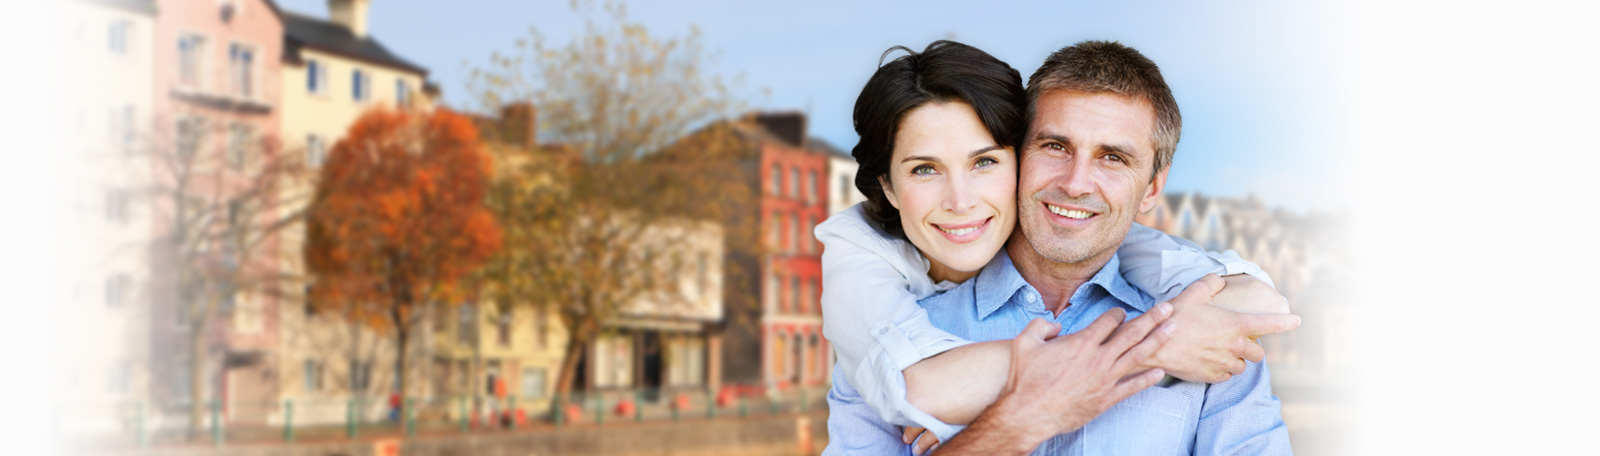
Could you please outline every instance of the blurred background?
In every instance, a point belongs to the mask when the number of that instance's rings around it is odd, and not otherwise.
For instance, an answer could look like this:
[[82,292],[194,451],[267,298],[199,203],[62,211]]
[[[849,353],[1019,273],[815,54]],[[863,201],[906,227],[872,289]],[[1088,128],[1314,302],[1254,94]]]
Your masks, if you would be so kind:
[[1159,63],[1184,112],[1185,128],[1164,199],[1139,222],[1260,264],[1306,323],[1293,333],[1262,339],[1296,453],[1344,453],[1361,400],[1353,373],[1349,188],[1364,163],[1352,159],[1361,57],[1345,31],[1364,10],[1323,5],[1144,5],[1041,2],[978,6],[955,2],[693,2],[685,3],[308,0],[57,0],[43,10],[58,100],[37,115],[49,119],[59,179],[34,187],[53,208],[43,244],[67,246],[38,269],[53,272],[38,300],[50,303],[35,349],[51,354],[37,368],[47,420],[36,420],[57,451],[88,454],[270,454],[288,448],[331,454],[479,454],[815,454],[823,448],[833,356],[819,316],[821,246],[809,235],[817,222],[863,199],[853,185],[851,106],[887,48],[951,39],[981,48],[1029,75],[1049,52],[1086,39],[1120,40]]

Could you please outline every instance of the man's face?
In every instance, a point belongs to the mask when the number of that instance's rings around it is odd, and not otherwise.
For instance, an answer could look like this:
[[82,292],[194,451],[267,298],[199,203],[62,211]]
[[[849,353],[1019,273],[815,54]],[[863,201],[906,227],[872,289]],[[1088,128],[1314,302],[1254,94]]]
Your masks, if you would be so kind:
[[1154,129],[1153,108],[1148,102],[1109,93],[1088,93],[1054,89],[1041,95],[1020,156],[1018,195],[1019,225],[1027,241],[1039,255],[1055,262],[1073,264],[1093,259],[1107,261],[1125,237],[1136,214],[1152,208],[1165,184],[1166,170],[1151,178],[1155,155],[1151,140]]

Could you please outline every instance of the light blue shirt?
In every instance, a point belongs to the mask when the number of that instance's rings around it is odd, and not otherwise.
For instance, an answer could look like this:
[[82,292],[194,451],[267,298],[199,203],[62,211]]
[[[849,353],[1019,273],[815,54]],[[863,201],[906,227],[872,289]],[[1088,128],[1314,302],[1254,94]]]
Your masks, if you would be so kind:
[[[1278,399],[1271,394],[1269,372],[1264,364],[1247,363],[1246,371],[1225,382],[1212,384],[1179,382],[1151,387],[1122,401],[1080,429],[1047,439],[1033,454],[1291,454],[1291,450]],[[951,290],[919,301],[934,325],[957,336],[974,341],[1013,339],[1035,317],[1059,322],[1063,334],[1076,333],[1112,307],[1122,307],[1131,319],[1149,309],[1157,301],[1129,285],[1118,272],[1119,258],[1115,255],[1094,277],[1077,289],[1059,318],[1046,309],[1037,290],[1024,281],[1004,249],[976,277]],[[900,441],[900,428],[883,420],[836,370],[829,396],[829,444],[823,454],[863,454],[908,455],[911,448]],[[961,427],[945,424],[905,403],[906,414],[947,441]]]

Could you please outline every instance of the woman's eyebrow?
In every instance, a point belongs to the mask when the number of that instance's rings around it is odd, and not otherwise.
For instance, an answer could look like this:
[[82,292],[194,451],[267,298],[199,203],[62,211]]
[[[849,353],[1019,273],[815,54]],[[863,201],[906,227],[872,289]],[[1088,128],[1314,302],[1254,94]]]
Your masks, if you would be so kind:
[[[1001,149],[1003,148],[997,144],[993,144],[970,152],[968,156],[970,158],[975,157],[984,153]],[[920,161],[939,162],[940,160],[931,156],[909,156],[902,159],[901,163],[916,161]]]

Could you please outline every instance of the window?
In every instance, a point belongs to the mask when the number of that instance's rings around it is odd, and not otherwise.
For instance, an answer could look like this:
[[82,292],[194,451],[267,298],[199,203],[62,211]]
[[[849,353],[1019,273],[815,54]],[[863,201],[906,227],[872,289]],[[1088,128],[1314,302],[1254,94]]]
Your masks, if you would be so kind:
[[781,332],[774,334],[772,348],[773,356],[771,357],[772,361],[772,371],[774,379],[781,379],[787,377],[789,365],[785,358],[788,353],[786,349],[787,335]]
[[817,242],[814,234],[816,226],[815,216],[807,216],[804,234],[804,240],[803,242],[806,248],[805,251],[808,253],[814,253],[817,249]]
[[771,169],[770,178],[770,184],[769,193],[773,195],[781,195],[781,169],[779,165],[774,164]]
[[793,364],[789,369],[789,380],[795,383],[799,383],[804,355],[804,347],[801,334],[795,333],[792,340],[791,346],[793,350],[793,355],[788,362]]
[[840,175],[840,184],[839,199],[840,204],[847,204],[850,200],[850,192],[852,188],[851,178],[846,175]]
[[320,167],[326,157],[326,146],[324,140],[319,136],[315,134],[311,134],[307,136],[306,145],[306,164],[310,167]]
[[111,223],[124,224],[129,221],[128,211],[129,201],[128,192],[121,190],[112,190],[107,192],[106,197],[106,220]]
[[206,41],[204,37],[197,35],[186,35],[179,38],[179,57],[178,61],[179,67],[179,83],[190,88],[198,88],[202,83],[203,70]]
[[248,163],[253,135],[253,128],[248,124],[236,123],[229,126],[228,160],[229,164],[237,169],[243,167]]
[[770,245],[775,249],[781,245],[782,241],[781,233],[783,220],[781,213],[774,212],[770,222],[770,231],[769,235],[770,239]]
[[497,341],[501,347],[509,347],[511,342],[511,325],[512,319],[509,311],[502,311],[498,317],[496,323],[496,329]]
[[457,339],[459,343],[472,343],[473,315],[472,304],[462,304],[459,308],[458,316]]
[[817,201],[818,188],[817,187],[818,180],[816,170],[808,171],[808,178],[806,184],[806,203],[813,203]]
[[366,101],[370,98],[369,89],[370,80],[367,74],[358,69],[352,71],[352,92],[353,100],[358,101]]
[[177,147],[179,156],[185,160],[192,159],[198,150],[204,134],[205,123],[203,118],[195,117],[187,117],[179,120],[177,126]]
[[120,131],[113,134],[119,134],[121,143],[126,152],[131,152],[133,143],[135,138],[135,110],[134,106],[130,104],[122,107],[120,111]]
[[314,59],[308,59],[306,68],[307,82],[307,92],[317,94],[326,94],[328,89],[327,72],[327,68],[324,63]]
[[802,302],[800,299],[800,289],[798,276],[791,276],[789,281],[790,307],[790,311],[794,313],[800,313],[801,311]]
[[764,296],[764,309],[768,312],[775,312],[777,307],[778,296],[781,296],[779,288],[781,282],[775,273],[770,273],[767,282],[767,290]]
[[254,48],[238,43],[232,43],[229,48],[229,67],[235,94],[241,97],[250,98],[253,94],[253,76]]
[[813,290],[811,281],[807,280],[802,285],[802,289],[800,294],[799,313],[811,313],[813,298]]
[[370,386],[373,361],[369,360],[364,362],[359,360],[351,360],[349,366],[350,371],[349,375],[351,392],[361,392],[367,390]]
[[520,397],[529,399],[543,399],[546,395],[548,380],[548,372],[546,368],[526,368],[522,370],[521,381],[521,390]]
[[107,278],[106,285],[106,306],[109,308],[122,308],[126,303],[127,295],[132,281],[127,273],[118,273]]
[[788,193],[790,197],[798,199],[800,195],[798,190],[800,177],[798,168],[791,168],[788,183]]
[[109,24],[108,31],[108,48],[109,52],[115,55],[128,55],[129,45],[129,40],[131,35],[132,23],[126,20],[114,20]]
[[395,98],[397,107],[404,107],[409,103],[410,91],[409,84],[403,79],[396,79],[396,94]]
[[800,221],[798,216],[789,216],[790,226],[790,234],[789,251],[793,253],[798,253],[800,249],[802,236]]
[[317,392],[321,390],[322,386],[322,366],[318,361],[306,358],[303,362],[302,375],[303,373],[303,390],[306,392]]
[[[813,333],[808,336],[808,344],[807,349],[808,358],[807,365],[809,370],[809,368],[817,365],[816,360],[818,352],[820,354],[819,345],[817,334]],[[809,373],[808,378],[816,378],[820,376],[815,374],[820,372],[821,369],[816,369],[814,373],[810,374]]]
[[316,306],[313,299],[314,285],[308,284],[304,286],[303,303],[304,315],[308,317],[314,315]]

